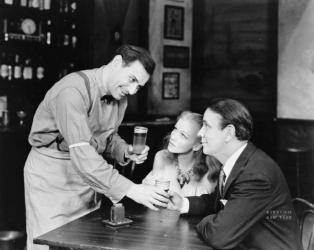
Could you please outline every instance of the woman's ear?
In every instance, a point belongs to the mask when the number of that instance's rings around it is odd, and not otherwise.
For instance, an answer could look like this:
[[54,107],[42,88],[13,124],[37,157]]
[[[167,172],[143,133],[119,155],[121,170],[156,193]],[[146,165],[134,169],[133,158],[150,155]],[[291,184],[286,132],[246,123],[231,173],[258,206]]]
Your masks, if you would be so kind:
[[194,150],[192,151],[198,151],[202,148],[202,144],[200,143],[196,145],[194,145],[192,149]]

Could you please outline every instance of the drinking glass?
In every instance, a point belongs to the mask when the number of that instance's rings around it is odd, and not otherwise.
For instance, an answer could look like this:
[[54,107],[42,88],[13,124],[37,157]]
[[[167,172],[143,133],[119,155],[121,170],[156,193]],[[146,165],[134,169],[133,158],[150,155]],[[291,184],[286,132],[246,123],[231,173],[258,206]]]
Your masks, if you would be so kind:
[[143,151],[145,147],[146,141],[147,136],[148,128],[141,126],[137,126],[134,128],[133,143],[133,151],[135,154],[139,154]]
[[[170,184],[170,180],[168,179],[156,179],[155,182],[155,186],[162,189],[166,192],[170,191],[169,190]],[[158,208],[163,210],[165,207],[154,205]]]
[[170,180],[166,179],[156,179],[155,182],[155,186],[160,188],[167,192],[169,191],[170,184]]

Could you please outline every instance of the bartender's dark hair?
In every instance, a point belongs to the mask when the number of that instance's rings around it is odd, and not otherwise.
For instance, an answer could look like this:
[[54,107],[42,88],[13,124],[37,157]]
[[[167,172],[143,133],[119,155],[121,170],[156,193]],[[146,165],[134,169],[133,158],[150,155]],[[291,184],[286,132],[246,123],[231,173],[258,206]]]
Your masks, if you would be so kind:
[[155,63],[148,51],[142,48],[136,46],[125,44],[127,45],[123,45],[116,50],[114,54],[114,56],[119,55],[121,55],[125,65],[128,65],[133,62],[137,60],[142,64],[149,75],[152,75],[154,71],[155,67]]
[[235,128],[236,137],[241,141],[244,140],[249,140],[251,137],[253,129],[253,121],[250,113],[244,105],[238,101],[231,99],[216,98],[211,101],[208,108],[221,116],[221,120],[220,125],[221,129],[222,129],[229,125],[233,125]]

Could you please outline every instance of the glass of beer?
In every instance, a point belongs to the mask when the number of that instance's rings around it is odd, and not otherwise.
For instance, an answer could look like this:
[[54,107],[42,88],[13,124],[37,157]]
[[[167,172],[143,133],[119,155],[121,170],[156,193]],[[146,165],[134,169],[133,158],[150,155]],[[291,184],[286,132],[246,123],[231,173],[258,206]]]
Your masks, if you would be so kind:
[[167,192],[169,191],[170,184],[170,180],[166,179],[156,179],[155,182],[155,186],[160,188]]
[[136,154],[141,154],[145,147],[146,141],[147,136],[148,128],[140,126],[136,126],[134,129],[133,142],[133,152]]

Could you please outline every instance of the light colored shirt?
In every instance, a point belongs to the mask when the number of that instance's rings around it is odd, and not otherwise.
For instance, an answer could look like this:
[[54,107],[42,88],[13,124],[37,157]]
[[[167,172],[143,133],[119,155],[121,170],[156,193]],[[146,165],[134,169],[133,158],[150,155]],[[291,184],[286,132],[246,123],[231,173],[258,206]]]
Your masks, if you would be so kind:
[[226,176],[225,180],[223,184],[224,186],[227,181],[228,177],[229,177],[232,170],[235,164],[235,163],[247,145],[247,143],[245,143],[245,144],[235,151],[227,160],[223,166],[223,170]]
[[[132,185],[132,182],[119,174],[111,165],[106,162],[100,154],[110,156],[119,162],[124,164],[124,155],[127,145],[125,141],[117,134],[118,128],[122,121],[127,105],[126,97],[119,101],[115,101],[109,104],[101,100],[101,97],[107,93],[107,87],[103,84],[102,68],[81,71],[87,75],[90,83],[91,102],[83,78],[75,73],[67,75],[54,85],[47,93],[44,99],[39,106],[35,114],[29,138],[30,144],[35,147],[47,147],[63,151],[68,152],[74,167],[81,177],[84,182],[91,186],[94,190],[107,196],[114,202],[118,202],[125,195]],[[58,134],[62,135],[64,139],[59,145],[55,140]],[[91,106],[91,110],[88,117],[88,111]]]
[[170,180],[170,187],[169,189],[174,191],[178,193],[183,197],[194,196],[199,196],[203,194],[208,194],[214,191],[217,182],[212,182],[208,180],[208,172],[199,180],[192,175],[190,181],[186,183],[181,188],[177,179],[178,173],[176,162],[173,155],[168,150],[164,149],[159,151],[156,153],[152,171],[142,180],[142,184],[155,185],[155,180],[162,179],[166,179]]
[[[223,166],[223,170],[226,176],[225,180],[223,184],[224,186],[227,181],[228,177],[229,177],[232,170],[237,160],[247,145],[247,143],[245,143],[245,144],[235,151],[227,160]],[[189,209],[189,201],[187,198],[183,198],[183,203],[181,208],[180,213],[188,213]]]

